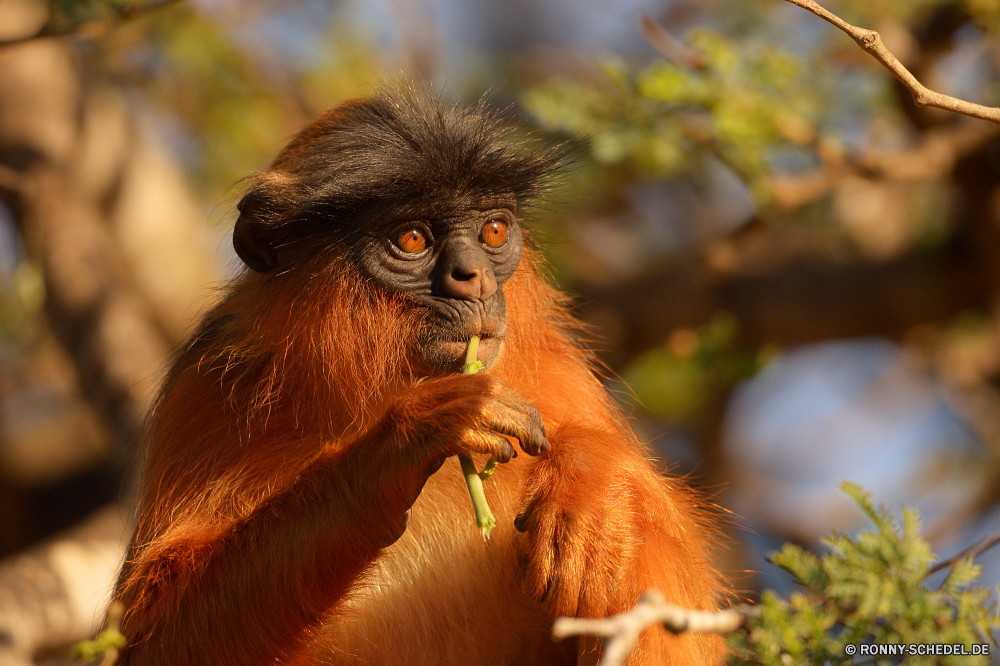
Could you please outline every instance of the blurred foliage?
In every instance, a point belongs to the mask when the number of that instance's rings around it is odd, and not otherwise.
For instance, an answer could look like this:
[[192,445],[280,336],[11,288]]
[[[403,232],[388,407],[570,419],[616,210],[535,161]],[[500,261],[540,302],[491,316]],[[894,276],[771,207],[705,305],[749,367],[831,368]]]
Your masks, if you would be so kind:
[[0,363],[21,353],[24,347],[28,347],[37,342],[39,334],[39,319],[45,299],[44,277],[38,267],[31,262],[23,261],[10,276],[0,276]]
[[139,0],[135,1],[117,0],[49,0],[49,17],[44,32],[57,34],[76,30],[86,23],[107,22],[127,18],[141,12],[175,2],[177,0]]
[[100,666],[107,664],[114,664],[118,656],[118,650],[127,646],[127,639],[120,631],[120,624],[124,608],[120,602],[112,602],[108,610],[104,628],[98,634],[94,639],[78,641],[73,647],[73,654],[76,659],[91,662],[100,660]]
[[[911,145],[917,138],[889,76],[845,35],[800,9],[774,0],[715,0],[703,3],[666,3],[661,14],[667,29],[680,35],[683,48],[638,63],[608,54],[587,66],[535,62],[544,75],[517,83],[508,92],[521,103],[528,117],[522,129],[577,142],[580,154],[555,199],[578,204],[537,210],[537,228],[558,278],[571,287],[597,276],[592,283],[607,284],[655,274],[681,253],[695,255],[716,237],[733,231],[747,220],[736,219],[712,228],[716,210],[677,223],[636,201],[655,186],[683,184],[701,203],[735,197],[719,189],[717,174],[721,171],[738,183],[730,188],[750,202],[752,216],[792,228],[813,253],[843,259],[844,246],[865,257],[890,258],[916,247],[931,253],[948,242],[951,188],[943,181],[889,185],[869,174],[785,209],[774,196],[775,176],[804,174],[834,164],[865,145]],[[135,106],[156,116],[158,129],[169,133],[208,202],[235,201],[241,178],[265,166],[295,130],[333,104],[364,93],[380,79],[406,68],[405,44],[393,52],[375,38],[376,27],[360,25],[350,2],[326,3],[309,26],[294,26],[311,46],[307,57],[290,56],[277,39],[259,40],[262,29],[278,29],[307,2],[204,3],[169,0],[49,0],[51,27],[104,22],[111,26],[83,49],[92,70],[133,92]],[[738,349],[738,322],[718,317],[698,331],[677,331],[661,346],[631,361],[624,373],[641,404],[668,423],[696,422],[730,385],[756,371],[764,351]],[[968,14],[982,30],[996,30],[1000,0],[842,0],[830,6],[849,20],[872,27],[896,26],[915,34],[945,8]],[[628,236],[615,267],[593,260],[593,245],[610,246]],[[607,234],[578,232],[580,215],[606,223]],[[490,62],[488,86],[517,72]],[[692,354],[673,344],[688,337],[696,340]],[[879,215],[880,202],[896,213]],[[464,90],[462,81],[450,81],[452,89]]]
[[695,330],[681,329],[675,332],[663,346],[652,349],[636,357],[622,373],[622,377],[632,390],[632,396],[639,405],[664,422],[673,424],[697,421],[715,394],[755,374],[769,359],[773,352],[769,348],[753,354],[734,349],[739,324],[729,312],[717,312],[708,324]]
[[[589,68],[543,77],[520,94],[523,106],[540,129],[557,137],[571,137],[584,147],[576,172],[587,207],[624,206],[636,182],[683,181],[694,183],[707,198],[713,195],[706,177],[710,163],[721,163],[739,177],[751,193],[757,217],[801,224],[819,219],[840,226],[841,237],[858,236],[858,224],[843,218],[851,206],[831,207],[839,188],[831,186],[825,194],[775,206],[774,177],[803,174],[827,165],[836,169],[855,152],[871,146],[899,148],[918,139],[903,109],[905,96],[894,93],[893,78],[847,36],[797,7],[771,1],[731,2],[722,0],[705,5],[701,19],[722,31],[698,25],[688,30],[679,49],[644,66],[606,55]],[[842,0],[831,8],[858,24],[909,35],[935,20],[935,12],[949,10],[968,13],[981,29],[996,30],[1000,7],[997,0],[922,0],[915,2]],[[906,215],[918,228],[909,233],[920,247],[938,247],[947,240],[947,185],[925,182],[904,198],[922,197]],[[880,190],[885,183],[874,179],[872,190]]]
[[748,51],[745,46],[705,28],[692,31],[687,44],[701,56],[694,66],[663,61],[639,70],[618,59],[606,58],[599,63],[599,76],[587,82],[560,77],[527,91],[521,98],[525,107],[545,130],[583,136],[596,167],[617,172],[616,177],[600,179],[612,185],[624,178],[667,179],[700,175],[709,156],[719,159],[745,180],[760,203],[768,200],[766,176],[771,172],[773,152],[780,147],[793,148],[813,140],[812,126],[822,115],[821,98],[801,59],[771,47]]
[[254,29],[278,19],[269,12],[282,12],[282,6],[247,12],[232,26],[224,15],[210,13],[188,4],[148,13],[110,33],[97,44],[92,59],[100,70],[141,92],[143,103],[152,105],[181,134],[173,139],[187,149],[183,155],[208,201],[226,197],[236,180],[266,166],[291,135],[311,119],[345,99],[361,95],[375,83],[388,64],[361,30],[335,8],[330,8],[328,32],[306,62],[255,45]]
[[[836,0],[832,2],[819,3],[845,20],[858,26],[881,30],[891,23],[914,28],[920,27],[933,18],[935,13],[944,8],[956,8],[965,13],[981,27],[992,32],[1000,29],[1000,2],[993,0]],[[774,0],[720,0],[712,3],[709,11],[725,29],[726,34],[741,36],[769,32],[769,22],[773,19],[775,7],[791,14],[801,11],[798,7],[786,6]],[[822,24],[822,29],[838,40],[848,40],[844,43],[849,50],[857,48],[848,38],[833,27]]]
[[1000,3],[996,0],[961,0],[957,3],[947,0],[913,0],[906,2],[895,0],[845,0],[838,8],[846,20],[860,22],[877,23],[886,19],[912,25],[926,21],[930,18],[935,10],[950,6],[956,6],[965,12],[982,27],[992,32],[1000,28]]
[[[926,580],[935,557],[920,533],[920,517],[913,509],[904,509],[900,526],[884,507],[875,507],[870,495],[857,486],[846,482],[840,486],[875,526],[875,530],[863,532],[855,538],[835,533],[823,541],[831,551],[821,557],[789,543],[770,560],[793,575],[806,590],[785,600],[770,591],[764,593],[757,615],[748,621],[747,630],[734,633],[729,639],[739,659],[774,666],[801,664],[898,663],[895,659],[872,659],[860,654],[853,657],[845,653],[845,646],[863,644],[963,644],[969,652],[972,644],[990,643],[994,653],[998,645],[991,628],[1000,626],[1000,608],[990,590],[974,586],[982,568],[966,558],[953,564],[941,586],[931,589]],[[906,656],[905,664],[990,664],[989,656]]]
[[[629,225],[644,244],[635,193],[650,184],[685,182],[704,201],[719,195],[709,173],[719,165],[738,177],[758,217],[801,226],[816,219],[848,236],[852,227],[838,216],[836,187],[790,211],[777,207],[772,186],[775,175],[807,173],[826,164],[842,166],[844,155],[867,145],[911,146],[920,139],[890,78],[846,36],[799,9],[769,0],[719,0],[699,6],[697,21],[681,23],[687,57],[658,58],[643,64],[608,55],[586,68],[567,68],[515,93],[538,130],[581,145],[567,199],[577,199],[590,215]],[[132,100],[144,112],[152,111],[172,136],[208,201],[221,201],[239,178],[263,167],[297,128],[333,104],[363,93],[387,72],[397,71],[396,61],[336,6],[329,9],[329,28],[307,60],[274,53],[246,28],[275,22],[287,6],[250,3],[237,9],[160,0],[50,0],[49,32],[67,31],[84,23],[107,22],[115,25],[83,50],[92,71],[135,93]],[[832,551],[821,557],[789,544],[772,561],[793,574],[806,590],[785,600],[765,592],[759,617],[733,641],[742,656],[767,664],[850,663],[843,646],[862,643],[982,643],[999,617],[988,607],[989,591],[974,586],[980,568],[969,562],[957,562],[940,588],[930,589],[925,580],[934,557],[920,534],[917,514],[907,510],[900,526],[855,485],[843,487],[876,526],[856,539],[834,534],[825,543]],[[739,321],[719,311],[704,326],[674,331],[661,345],[633,358],[622,373],[639,404],[668,424],[696,423],[731,385],[758,372],[771,350],[744,350],[738,346]],[[868,27],[898,26],[914,35],[943,8],[958,8],[990,35],[1000,30],[1000,0],[842,0],[834,8],[848,20]],[[921,248],[931,253],[947,241],[949,184],[943,179],[892,190],[891,204],[903,198],[924,208],[906,212],[904,223],[917,226]],[[45,289],[37,269],[24,265],[0,291],[0,342],[15,338],[40,308]],[[692,251],[740,225],[738,220],[729,229],[691,232],[691,244],[671,251]],[[540,210],[543,225],[571,227],[580,209],[555,214]],[[963,336],[967,347],[984,346],[988,327],[975,322]],[[870,174],[863,174],[864,194],[874,199],[890,190]],[[981,663],[975,657],[911,660],[911,663]],[[566,233],[562,255],[581,254],[579,239]],[[835,243],[816,234],[808,239],[816,246]],[[808,30],[788,30],[790,16]],[[557,261],[561,274],[572,281],[572,272]]]
[[[616,230],[625,227],[633,234],[632,274],[648,277],[672,264],[678,255],[698,256],[717,238],[755,219],[772,232],[773,250],[762,250],[744,265],[731,262],[746,274],[764,274],[781,264],[779,239],[796,248],[787,255],[802,260],[822,258],[832,263],[894,260],[914,251],[932,256],[950,242],[957,198],[949,173],[901,179],[865,166],[866,155],[898,152],[918,146],[924,137],[894,79],[846,35],[796,6],[769,0],[717,1],[676,10],[676,23],[665,20],[666,30],[680,34],[675,48],[652,45],[660,53],[644,65],[607,54],[586,66],[549,67],[519,94],[530,120],[544,133],[579,144],[581,152],[573,173],[577,209],[545,220],[558,238],[586,238],[596,217],[609,230],[605,245],[618,249]],[[699,340],[698,354],[680,355],[670,340],[632,360],[623,373],[641,404],[657,417],[671,424],[696,422],[733,383],[755,372],[764,350],[738,350],[738,334],[710,352],[704,336],[717,322],[692,336]],[[824,5],[856,24],[892,32],[915,53],[917,37],[947,23],[947,47],[936,46],[920,64],[920,74],[962,39],[976,43],[962,58],[990,58],[989,31],[997,30],[998,0],[919,0],[915,2],[844,0]],[[570,242],[549,251],[565,282],[602,285],[627,280],[616,267],[630,263],[623,250],[605,265],[582,243]],[[706,212],[701,218],[670,220],[670,210],[659,217],[642,198],[652,185],[682,183]],[[742,197],[752,202],[743,219],[711,226],[729,202]],[[740,184],[720,188],[717,176],[720,166]],[[957,36],[955,24],[977,26],[972,36]],[[666,233],[682,239],[671,246],[658,240]],[[674,331],[672,339],[692,337],[691,331]],[[940,12],[950,12],[958,17],[942,24]],[[933,123],[963,122],[953,116]],[[574,253],[588,257],[574,266]]]

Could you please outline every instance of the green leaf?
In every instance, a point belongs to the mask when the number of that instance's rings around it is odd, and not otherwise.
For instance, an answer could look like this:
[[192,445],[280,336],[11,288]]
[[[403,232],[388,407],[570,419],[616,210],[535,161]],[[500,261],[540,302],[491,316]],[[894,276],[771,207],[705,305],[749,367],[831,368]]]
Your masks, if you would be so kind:
[[734,72],[740,63],[740,56],[739,47],[731,40],[714,31],[707,29],[699,29],[691,32],[688,42],[691,46],[705,54],[708,62],[708,67],[722,74],[729,74]]
[[965,587],[976,581],[982,573],[982,569],[981,565],[976,564],[970,559],[962,559],[952,565],[948,576],[942,586],[948,589],[953,590]]
[[672,103],[681,103],[692,102],[703,96],[703,91],[699,89],[699,83],[690,72],[670,63],[662,63],[651,68],[639,77],[637,84],[639,94],[654,101]]

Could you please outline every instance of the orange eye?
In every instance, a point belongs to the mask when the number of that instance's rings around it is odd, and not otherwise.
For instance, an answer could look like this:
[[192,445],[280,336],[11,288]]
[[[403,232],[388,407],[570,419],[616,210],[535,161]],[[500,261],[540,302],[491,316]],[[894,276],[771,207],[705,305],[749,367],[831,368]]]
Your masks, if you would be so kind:
[[398,236],[397,241],[397,246],[405,252],[411,254],[417,254],[423,251],[428,245],[426,237],[423,232],[417,229],[409,229]]
[[495,220],[484,225],[481,232],[481,241],[490,248],[500,248],[506,243],[508,235],[508,227],[506,223],[502,221]]

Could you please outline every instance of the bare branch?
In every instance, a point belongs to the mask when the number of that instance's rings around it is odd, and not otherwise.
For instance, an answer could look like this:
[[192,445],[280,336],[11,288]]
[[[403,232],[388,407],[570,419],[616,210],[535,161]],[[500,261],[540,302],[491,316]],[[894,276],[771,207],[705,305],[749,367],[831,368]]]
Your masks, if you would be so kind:
[[927,131],[918,145],[908,150],[894,151],[884,151],[874,148],[863,150],[852,160],[857,169],[870,171],[898,181],[912,182],[939,178],[951,173],[962,158],[982,148],[983,144],[996,137],[1000,131],[997,127],[981,125],[970,121],[964,121],[951,126],[936,128]]
[[183,0],[159,0],[151,4],[143,6],[134,5],[123,7],[110,19],[97,21],[86,21],[79,23],[70,23],[61,25],[48,22],[37,32],[8,39],[0,40],[0,48],[17,45],[34,40],[50,37],[57,37],[80,33],[95,35],[105,32],[116,24],[128,21],[151,11],[182,1]]
[[607,618],[595,619],[561,617],[556,620],[552,629],[553,637],[557,640],[576,635],[594,635],[604,639],[604,649],[599,666],[621,666],[637,642],[642,631],[655,624],[660,624],[672,633],[699,632],[728,633],[740,628],[755,611],[752,607],[741,606],[719,611],[706,611],[687,609],[668,602],[662,593],[654,589],[649,589],[631,610]]
[[874,146],[842,155],[837,159],[824,159],[821,167],[805,173],[792,175],[779,173],[771,176],[770,191],[773,202],[780,208],[791,210],[827,195],[842,182],[845,176],[856,175],[885,178],[899,182],[914,182],[939,178],[951,172],[960,159],[980,148],[986,142],[1000,134],[1000,127],[992,125],[981,125],[972,121],[963,121],[956,124],[932,129],[925,132],[920,143],[913,148],[897,151],[884,151]]
[[984,106],[932,91],[921,84],[895,57],[884,45],[879,34],[875,31],[857,27],[847,22],[822,7],[812,0],[785,0],[820,17],[845,32],[857,42],[859,46],[877,60],[904,84],[911,93],[917,106],[930,106],[1000,124],[1000,108]]
[[693,69],[703,69],[706,64],[706,58],[701,52],[686,45],[665,29],[651,15],[643,13],[640,19],[640,30],[645,40],[658,52],[672,62]]
[[994,546],[1000,543],[1000,531],[995,531],[951,558],[942,561],[932,566],[929,570],[927,576],[952,566],[958,562],[965,559],[971,559],[973,562],[978,556]]

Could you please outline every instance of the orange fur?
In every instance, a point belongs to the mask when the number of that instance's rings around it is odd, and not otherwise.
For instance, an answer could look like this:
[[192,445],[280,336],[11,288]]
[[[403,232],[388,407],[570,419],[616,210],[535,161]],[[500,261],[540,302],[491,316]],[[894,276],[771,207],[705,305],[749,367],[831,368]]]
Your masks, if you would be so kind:
[[[368,289],[339,264],[315,262],[278,276],[245,276],[207,319],[223,322],[189,350],[168,379],[154,418],[137,535],[116,595],[128,605],[123,627],[131,642],[120,663],[248,664],[325,662],[386,664],[455,663],[573,663],[573,643],[553,644],[548,637],[549,620],[560,614],[601,616],[627,609],[647,587],[656,586],[679,604],[710,609],[718,602],[719,581],[708,560],[711,534],[694,498],[679,483],[659,477],[593,374],[590,359],[571,338],[574,325],[561,295],[538,276],[536,258],[529,253],[507,287],[510,325],[503,355],[491,372],[541,411],[554,451],[535,460],[523,455],[498,469],[486,492],[499,522],[490,542],[483,543],[474,527],[466,491],[454,458],[431,477],[413,506],[412,522],[399,542],[382,549],[375,526],[399,523],[389,507],[406,508],[412,497],[394,498],[389,484],[370,479],[377,496],[369,505],[344,489],[362,469],[350,444],[376,428],[387,405],[411,389],[409,342],[417,325],[402,299]],[[717,638],[701,636],[674,637],[651,628],[629,664],[693,664],[718,662],[724,652]],[[527,535],[515,532],[513,517],[530,505]],[[311,470],[342,470],[335,483],[321,483]]]
[[[697,501],[683,485],[658,474],[594,374],[591,359],[574,339],[575,324],[560,293],[539,276],[537,257],[528,250],[507,286],[508,328],[503,354],[488,374],[463,379],[481,390],[503,385],[540,409],[553,451],[534,459],[524,454],[499,468],[485,490],[499,524],[488,543],[480,539],[457,462],[453,456],[424,483],[412,456],[397,445],[431,413],[443,429],[464,427],[463,412],[438,408],[455,397],[457,382],[416,379],[413,342],[421,322],[405,298],[367,286],[345,262],[322,255],[283,273],[241,277],[170,374],[152,421],[137,533],[115,595],[127,605],[123,628],[131,643],[121,654],[121,666],[148,664],[500,664],[570,664],[578,659],[576,641],[551,642],[550,619],[562,614],[601,616],[622,611],[653,585],[681,605],[710,609],[719,603],[721,583],[709,560],[713,534]],[[629,665],[719,663],[725,653],[720,638],[701,635],[673,636],[653,627],[630,659]],[[412,504],[412,521],[397,542],[403,515]],[[514,518],[526,510],[525,535],[514,530]]]

